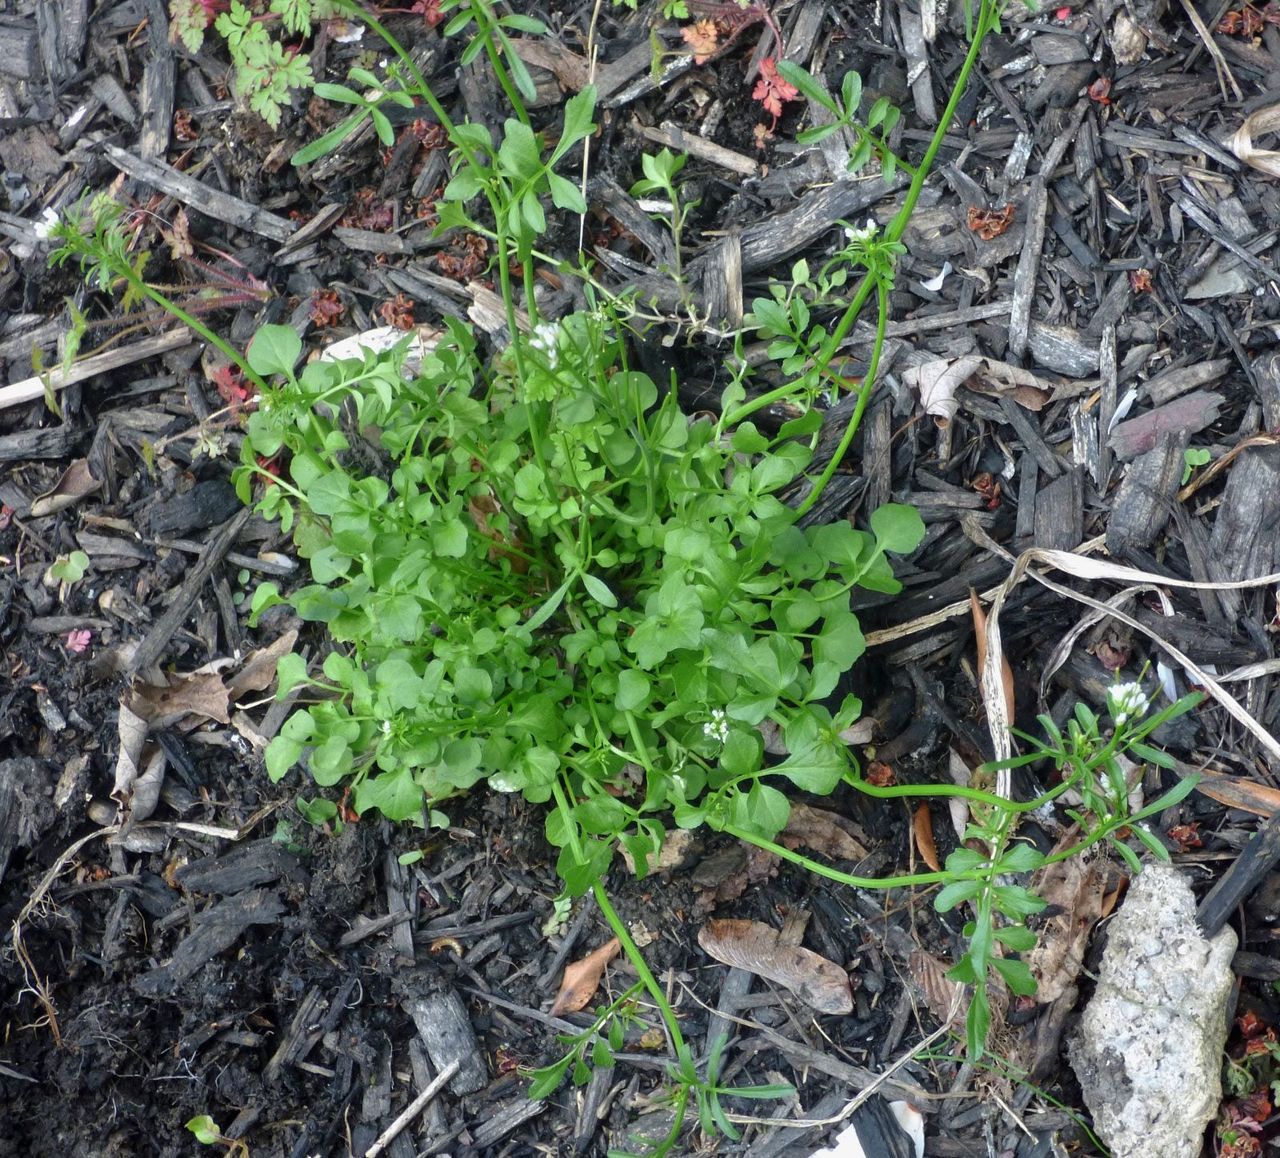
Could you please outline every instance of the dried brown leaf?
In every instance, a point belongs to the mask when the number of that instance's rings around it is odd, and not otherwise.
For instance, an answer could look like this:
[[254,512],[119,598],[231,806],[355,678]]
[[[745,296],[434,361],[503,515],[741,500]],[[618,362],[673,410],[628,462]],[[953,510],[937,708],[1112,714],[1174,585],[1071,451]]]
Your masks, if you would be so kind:
[[988,209],[977,206],[969,206],[966,216],[968,228],[984,241],[993,240],[1007,232],[1015,219],[1016,211],[1014,205],[1008,204],[999,209]]
[[1280,790],[1236,776],[1209,772],[1204,772],[1196,787],[1196,791],[1228,807],[1241,809],[1267,818],[1280,811]]
[[239,672],[229,678],[225,684],[231,702],[236,702],[248,691],[260,692],[271,686],[275,681],[278,659],[292,651],[298,635],[297,628],[287,631],[270,644],[253,652],[245,661]]
[[977,370],[982,358],[977,356],[967,356],[954,361],[941,358],[902,370],[902,379],[907,386],[917,392],[925,413],[945,421],[951,421],[958,409],[956,392]]
[[163,748],[154,744],[144,761],[144,751],[149,730],[146,720],[132,710],[129,702],[122,701],[118,713],[118,733],[119,745],[111,798],[117,803],[117,817],[122,826],[121,838],[136,823],[147,819],[155,810],[158,804],[167,763]]
[[140,685],[133,690],[129,707],[155,729],[164,728],[192,715],[224,724],[229,723],[229,698],[227,689],[220,675],[213,673],[194,673],[187,675],[170,673],[168,686],[160,688]]
[[857,825],[836,813],[796,802],[792,807],[787,824],[778,838],[779,842],[789,849],[804,847],[835,859],[860,860],[868,855],[865,838]]
[[926,801],[917,807],[913,819],[913,837],[919,855],[933,871],[940,872],[941,868],[933,835],[931,814]]
[[1054,398],[1052,387],[1030,371],[993,359],[976,355],[970,355],[951,361],[943,357],[902,371],[902,380],[918,393],[925,412],[940,419],[949,420],[954,417],[959,405],[956,391],[962,386],[977,393],[997,397],[1008,397],[1026,409],[1038,412]]
[[31,503],[30,514],[33,519],[57,513],[101,488],[101,481],[93,476],[86,459],[77,459],[68,466],[51,489],[35,498]]
[[169,247],[171,257],[176,261],[194,256],[194,249],[190,236],[190,228],[188,216],[184,208],[179,207],[173,217],[171,229],[160,229]]
[[[690,858],[694,835],[690,829],[675,829],[668,832],[663,840],[661,848],[656,856],[651,853],[646,856],[646,875],[667,871],[682,866]],[[629,872],[634,874],[636,870],[635,859],[627,846],[619,841],[618,849]]]
[[1055,392],[1052,386],[1029,370],[990,358],[980,358],[980,365],[966,384],[967,388],[977,393],[995,397],[1008,397],[1025,409],[1038,412],[1053,400]]
[[1091,932],[1102,915],[1107,875],[1105,859],[1075,856],[1046,866],[1035,874],[1031,888],[1048,903],[1050,916],[1044,920],[1037,945],[1027,954],[1026,963],[1038,982],[1036,1000],[1042,1004],[1051,1003],[1073,986],[1080,973]]
[[707,954],[723,964],[744,969],[783,986],[820,1013],[849,1014],[853,1007],[849,977],[839,965],[803,947],[782,944],[778,931],[763,923],[746,920],[710,920],[698,933],[698,942]]
[[714,22],[709,19],[703,19],[681,28],[681,36],[693,54],[695,64],[700,65],[706,62],[719,48],[719,32]]
[[566,966],[560,988],[551,1010],[553,1015],[580,1011],[587,1006],[595,994],[606,966],[620,950],[619,940],[615,937],[585,957]]
[[964,987],[946,976],[948,967],[936,957],[924,950],[916,949],[909,955],[908,964],[912,979],[921,992],[927,1007],[939,1022],[947,1024],[958,1023],[962,1020]]
[[752,845],[739,843],[706,857],[694,867],[690,875],[691,883],[701,890],[694,905],[695,915],[701,916],[711,912],[718,904],[737,899],[752,885],[759,884],[775,875],[780,859],[777,855]]

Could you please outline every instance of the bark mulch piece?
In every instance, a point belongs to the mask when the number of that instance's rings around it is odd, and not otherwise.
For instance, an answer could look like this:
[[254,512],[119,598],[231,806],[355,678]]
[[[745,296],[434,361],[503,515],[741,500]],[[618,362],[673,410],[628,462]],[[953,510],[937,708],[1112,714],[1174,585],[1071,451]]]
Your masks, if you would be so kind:
[[[277,133],[234,102],[212,40],[197,58],[174,46],[160,0],[72,1],[0,14],[0,930],[0,972],[9,1013],[0,1047],[0,1154],[190,1154],[189,1118],[206,1113],[256,1155],[603,1153],[664,1138],[666,1041],[643,1002],[614,1063],[540,1101],[527,1098],[525,1070],[553,1062],[592,1014],[550,1012],[565,969],[611,937],[589,900],[564,915],[539,811],[502,795],[451,802],[449,831],[424,835],[339,810],[327,825],[309,826],[293,807],[300,787],[269,783],[260,756],[291,707],[269,701],[274,660],[303,627],[278,608],[250,629],[247,594],[260,579],[301,580],[279,528],[240,508],[227,483],[247,395],[185,328],[148,313],[122,318],[69,269],[48,271],[40,219],[106,187],[133,211],[155,275],[241,347],[263,321],[291,321],[314,347],[374,327],[469,317],[499,345],[506,338],[483,237],[433,234],[448,146],[420,109],[396,117],[397,143],[385,153],[367,129],[302,171],[287,161],[337,115],[321,103],[287,111]],[[1280,976],[1275,831],[1278,720],[1276,586],[1192,589],[1280,572],[1280,357],[1275,347],[1280,193],[1259,142],[1277,66],[1274,28],[1183,4],[1010,11],[982,57],[905,238],[880,378],[849,457],[811,519],[859,518],[889,500],[914,503],[929,528],[897,598],[857,595],[871,650],[853,681],[867,712],[852,742],[870,776],[938,784],[994,755],[977,678],[970,590],[989,600],[1025,548],[1055,548],[1145,571],[1146,583],[1072,577],[1015,587],[999,613],[1021,729],[1104,702],[1108,684],[1158,661],[1187,686],[1160,640],[1221,681],[1260,727],[1206,706],[1156,736],[1203,785],[1153,826],[1179,863],[1196,868],[1206,930],[1244,914],[1241,1006],[1275,1023],[1268,984]],[[964,914],[936,914],[927,891],[853,892],[703,832],[653,879],[612,874],[610,892],[672,998],[699,1062],[718,1055],[725,1086],[790,1081],[798,1093],[779,1102],[725,1098],[743,1133],[719,1152],[807,1156],[851,1121],[869,1155],[913,1153],[888,1104],[907,1101],[925,1116],[929,1155],[1095,1153],[1072,1112],[1080,1100],[1061,1045],[1088,984],[1066,977],[1045,1006],[1008,1007],[996,1048],[1056,1099],[964,1061],[948,1026]],[[515,40],[536,84],[539,125],[593,78],[599,98],[583,243],[600,279],[658,319],[634,354],[656,381],[675,378],[689,410],[718,407],[735,328],[801,256],[816,270],[853,227],[892,220],[909,183],[843,173],[854,138],[842,131],[807,149],[793,135],[824,112],[793,102],[774,127],[750,93],[774,41],[756,8],[703,65],[652,5],[599,12],[593,65],[585,38],[591,7],[568,13],[548,38]],[[773,8],[787,54],[838,86],[848,68],[905,110],[893,146],[918,161],[965,51],[961,11],[801,3]],[[914,814],[844,789],[827,802],[836,864],[862,876],[904,871],[929,844],[944,858],[960,839],[944,808]],[[709,921],[769,930],[787,963],[821,961],[850,980],[848,1014],[820,1015],[785,985],[712,962],[698,942]],[[222,708],[143,723],[167,767],[149,816],[122,814],[110,797],[133,694],[179,696],[197,671]],[[492,74],[413,13],[384,14],[451,111],[497,126],[503,102]],[[691,216],[680,246],[629,190],[644,151],[689,154],[682,178]],[[325,34],[312,55],[317,77],[337,81],[368,47]],[[841,350],[841,376],[865,374],[874,331],[864,319]],[[86,358],[60,366],[70,303],[89,318]],[[44,582],[50,563],[80,550],[91,564],[80,583]],[[828,407],[820,447],[835,454],[853,399]],[[578,287],[548,278],[543,313],[574,307]],[[598,1001],[634,980],[620,957],[604,968]],[[570,255],[577,224],[555,226],[545,246]],[[744,350],[766,378],[783,381],[762,343]],[[1124,620],[1074,605],[1069,593],[1115,604]],[[704,1144],[691,1127],[678,1153]]]

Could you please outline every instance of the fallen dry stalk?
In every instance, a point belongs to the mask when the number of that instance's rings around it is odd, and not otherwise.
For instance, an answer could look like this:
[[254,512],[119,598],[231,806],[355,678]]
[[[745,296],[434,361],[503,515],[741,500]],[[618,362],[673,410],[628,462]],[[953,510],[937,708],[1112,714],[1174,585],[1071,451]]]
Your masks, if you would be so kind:
[[[1090,607],[1104,616],[1117,619],[1151,639],[1280,762],[1280,741],[1244,709],[1218,681],[1167,640],[1117,607],[1054,582],[1032,566],[1036,563],[1086,580],[1110,580],[1151,588],[1176,587],[1193,590],[1240,590],[1280,583],[1280,572],[1237,581],[1207,582],[1180,580],[1089,557],[1105,543],[1103,535],[1084,542],[1073,552],[1032,547],[1015,558],[974,523],[966,520],[965,532],[989,550],[1014,564],[1011,573],[1002,583],[980,595],[991,602],[984,636],[988,660],[980,682],[996,759],[1007,759],[1011,752],[1008,712],[998,665],[1003,655],[998,617],[1007,595],[1027,576],[1053,592]],[[866,635],[867,647],[890,642],[922,631],[971,611],[968,600],[958,602],[903,625]],[[1007,797],[1011,793],[1011,770],[1000,770],[996,792]],[[1280,105],[1276,122],[1280,126]]]

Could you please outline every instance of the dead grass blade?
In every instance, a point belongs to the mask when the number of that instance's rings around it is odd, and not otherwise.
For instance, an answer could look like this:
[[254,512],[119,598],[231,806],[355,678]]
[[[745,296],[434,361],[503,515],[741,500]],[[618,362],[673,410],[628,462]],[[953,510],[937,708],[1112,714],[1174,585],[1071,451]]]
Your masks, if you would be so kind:
[[[982,683],[990,654],[986,628],[986,616],[976,592],[970,589],[970,600],[976,638],[977,662],[980,683]],[[1013,675],[999,637],[995,638],[1000,650],[994,656],[998,664],[1008,720],[1012,720],[1016,713]]]
[[[1259,742],[1274,757],[1280,761],[1280,741],[1251,716],[1219,683],[1174,645],[1120,609],[1059,584],[1032,567],[1036,563],[1089,581],[1108,580],[1124,583],[1198,590],[1240,590],[1280,584],[1280,572],[1249,579],[1223,582],[1203,582],[1174,579],[1090,557],[1089,553],[1103,547],[1105,540],[1102,536],[1087,541],[1073,552],[1031,547],[1015,559],[972,520],[965,520],[964,529],[975,541],[1014,564],[1010,575],[997,587],[984,594],[993,598],[986,626],[988,654],[997,653],[992,641],[999,639],[999,612],[1010,591],[1027,576],[1059,595],[1119,620],[1147,637],[1177,664]],[[923,630],[970,610],[969,602],[960,602],[893,629],[867,635],[867,647],[894,641]],[[997,720],[993,705],[999,705],[1003,716],[1003,696],[990,670],[983,677],[983,695],[997,760],[1008,754],[1010,742],[1005,720]],[[1009,773],[1005,769],[998,780],[997,791],[1008,796]]]
[[1271,177],[1280,178],[1280,152],[1254,147],[1254,139],[1280,130],[1280,104],[1274,104],[1260,109],[1248,116],[1228,142],[1228,147],[1243,162]]

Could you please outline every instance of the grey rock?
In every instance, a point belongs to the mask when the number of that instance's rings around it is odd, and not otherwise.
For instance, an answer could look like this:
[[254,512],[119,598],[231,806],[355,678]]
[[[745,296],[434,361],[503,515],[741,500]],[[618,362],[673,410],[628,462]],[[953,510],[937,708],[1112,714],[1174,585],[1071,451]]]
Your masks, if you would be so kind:
[[1199,1158],[1204,1128],[1219,1107],[1221,1055],[1228,1029],[1228,1002],[1233,982],[1231,963],[1237,936],[1229,927],[1207,941],[1195,922],[1195,902],[1189,885],[1174,868],[1150,865],[1132,884],[1123,907],[1110,925],[1096,992],[1085,1010],[1078,1034],[1069,1042],[1069,1055],[1099,1135],[1117,1158]]

